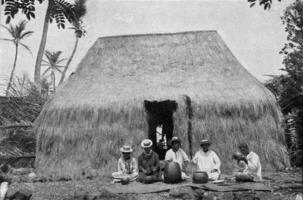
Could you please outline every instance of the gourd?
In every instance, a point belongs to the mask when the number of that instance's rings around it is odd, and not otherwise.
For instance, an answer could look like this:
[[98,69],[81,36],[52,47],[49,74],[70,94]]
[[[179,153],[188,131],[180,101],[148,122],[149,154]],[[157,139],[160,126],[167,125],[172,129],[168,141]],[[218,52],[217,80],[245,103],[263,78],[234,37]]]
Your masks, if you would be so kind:
[[204,184],[202,183],[207,183],[208,181],[208,174],[205,172],[201,171],[197,171],[193,173],[193,177],[192,179],[193,183]]
[[175,162],[170,162],[166,164],[164,168],[164,182],[167,183],[178,183],[182,180],[181,177],[181,169],[179,164]]

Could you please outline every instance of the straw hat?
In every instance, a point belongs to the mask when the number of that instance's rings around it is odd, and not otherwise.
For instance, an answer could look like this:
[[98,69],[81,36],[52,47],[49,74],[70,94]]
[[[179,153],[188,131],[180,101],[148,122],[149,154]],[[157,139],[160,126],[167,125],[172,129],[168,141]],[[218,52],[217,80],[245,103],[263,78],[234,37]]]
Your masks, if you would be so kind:
[[124,146],[120,148],[120,151],[123,153],[130,153],[134,150],[130,147],[131,146],[125,145]]
[[206,144],[210,145],[212,143],[207,139],[203,139],[200,141],[200,145],[206,145]]
[[141,143],[141,147],[144,148],[148,148],[152,146],[153,144],[153,142],[149,139],[144,139]]

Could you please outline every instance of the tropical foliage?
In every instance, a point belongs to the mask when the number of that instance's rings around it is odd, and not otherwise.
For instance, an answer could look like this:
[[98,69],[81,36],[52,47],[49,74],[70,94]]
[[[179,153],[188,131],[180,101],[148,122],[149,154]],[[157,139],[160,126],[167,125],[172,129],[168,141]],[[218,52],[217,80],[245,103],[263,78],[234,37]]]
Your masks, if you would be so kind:
[[[285,30],[287,33],[287,42],[284,46],[280,53],[284,54],[284,58],[283,62],[284,66],[281,70],[285,72],[284,74],[279,76],[275,76],[266,84],[276,95],[283,112],[286,115],[291,116],[294,121],[296,137],[296,151],[295,155],[302,155],[303,149],[303,0],[296,0],[294,3],[287,7],[282,17],[282,21],[285,26]],[[301,161],[295,163],[298,165],[302,165],[302,157],[297,159]]]
[[8,96],[10,90],[16,67],[18,55],[19,46],[23,47],[24,48],[29,52],[32,54],[32,53],[29,47],[22,42],[25,38],[33,34],[35,32],[31,31],[25,31],[26,27],[26,21],[24,20],[15,25],[16,26],[11,25],[7,27],[2,25],[2,27],[6,29],[9,33],[11,37],[12,38],[0,38],[0,40],[11,42],[15,45],[15,54],[14,61],[10,76],[8,84],[6,90],[6,96]]
[[[63,0],[48,0],[48,4],[44,20],[43,31],[39,49],[36,60],[35,67],[35,71],[34,78],[36,83],[40,85],[40,78],[41,64],[46,43],[47,37],[48,27],[49,23],[56,22],[59,28],[65,28],[66,18],[70,23],[75,20],[75,13],[73,9],[73,5],[67,1]],[[19,12],[25,15],[28,20],[35,18],[35,14],[36,8],[35,6],[37,2],[40,3],[44,2],[46,0],[1,0],[1,4],[4,5],[4,13],[6,16],[6,23],[9,23],[11,19],[15,17],[15,15]]]
[[61,74],[62,72],[62,70],[61,69],[65,66],[60,65],[58,65],[67,59],[63,58],[60,58],[61,53],[62,53],[61,51],[57,51],[53,52],[47,50],[45,53],[46,60],[43,60],[42,66],[47,66],[47,67],[42,75],[42,76],[47,78],[49,77],[51,78],[51,82],[53,91],[54,93],[56,89],[56,72]]
[[[250,3],[250,7],[252,7],[256,4],[259,3],[260,6],[264,6],[262,7],[266,10],[271,8],[272,0],[246,0]],[[276,0],[280,2],[282,0]]]
[[75,42],[73,50],[70,57],[69,58],[65,67],[64,68],[59,84],[60,84],[64,81],[67,70],[76,52],[78,46],[79,38],[85,36],[86,32],[86,31],[84,28],[82,19],[87,12],[86,5],[85,6],[86,0],[76,0],[75,2],[74,9],[75,15],[75,19],[72,23],[73,26],[69,28],[73,30],[74,30],[75,36]]

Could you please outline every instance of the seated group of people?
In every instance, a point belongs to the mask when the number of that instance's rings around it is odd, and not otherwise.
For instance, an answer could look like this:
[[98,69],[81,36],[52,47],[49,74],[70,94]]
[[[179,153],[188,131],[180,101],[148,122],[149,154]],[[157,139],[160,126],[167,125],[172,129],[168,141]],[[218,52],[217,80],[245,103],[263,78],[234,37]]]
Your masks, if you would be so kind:
[[[124,145],[120,150],[122,154],[118,161],[118,171],[111,174],[115,181],[120,181],[127,178],[130,182],[136,180],[143,183],[151,183],[163,180],[163,177],[161,172],[159,156],[152,149],[153,144],[151,140],[146,139],[141,142],[141,145],[143,151],[138,158],[138,164],[135,158],[131,156],[133,150],[130,146]],[[190,177],[186,173],[186,169],[190,161],[191,162],[196,166],[196,171],[202,171],[207,173],[209,180],[218,180],[221,173],[220,169],[221,165],[221,161],[215,152],[209,149],[211,144],[209,140],[205,139],[200,141],[200,150],[196,152],[192,160],[190,160],[187,155],[181,147],[181,140],[177,137],[173,137],[171,141],[171,148],[166,153],[165,158],[165,162],[174,162],[178,163],[182,172],[182,179],[186,179]],[[261,165],[260,160],[257,154],[249,150],[248,145],[246,144],[240,144],[238,147],[241,152],[233,154],[232,158],[236,160],[238,166],[236,176],[247,176],[252,177],[256,180],[262,180],[261,171]]]

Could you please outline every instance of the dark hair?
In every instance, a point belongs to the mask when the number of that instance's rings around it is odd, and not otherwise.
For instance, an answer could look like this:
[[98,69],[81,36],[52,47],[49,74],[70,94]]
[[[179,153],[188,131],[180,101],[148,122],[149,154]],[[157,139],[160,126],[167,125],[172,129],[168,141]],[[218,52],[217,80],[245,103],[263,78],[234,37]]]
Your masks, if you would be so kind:
[[248,149],[248,147],[247,143],[240,143],[238,146],[238,148],[243,148]]

